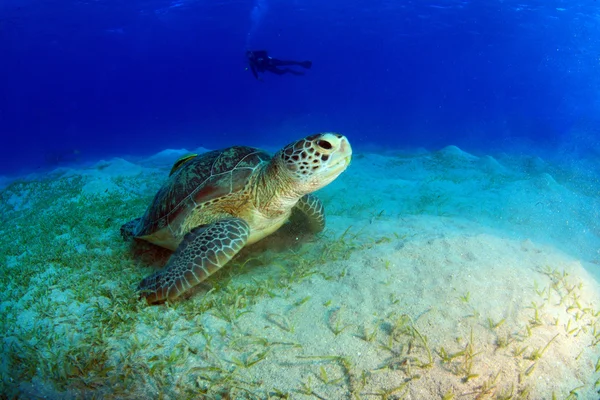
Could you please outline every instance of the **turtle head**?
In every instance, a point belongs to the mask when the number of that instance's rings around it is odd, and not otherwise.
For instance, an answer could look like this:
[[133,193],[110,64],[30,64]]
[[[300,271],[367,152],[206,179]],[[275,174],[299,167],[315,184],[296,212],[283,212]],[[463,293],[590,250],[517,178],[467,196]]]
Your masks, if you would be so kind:
[[349,142],[344,135],[333,133],[320,133],[303,138],[286,146],[277,153],[278,160],[289,177],[296,193],[302,195],[313,192],[329,184],[341,174],[350,164],[352,149]]

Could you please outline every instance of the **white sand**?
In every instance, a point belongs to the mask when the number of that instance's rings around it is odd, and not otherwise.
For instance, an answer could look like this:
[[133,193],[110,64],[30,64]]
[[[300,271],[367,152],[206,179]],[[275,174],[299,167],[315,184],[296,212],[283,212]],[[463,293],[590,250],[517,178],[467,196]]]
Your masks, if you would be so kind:
[[350,168],[335,182],[318,193],[327,206],[328,230],[316,238],[296,236],[285,230],[248,249],[188,298],[169,306],[147,307],[134,296],[137,282],[168,257],[168,253],[142,250],[136,257],[119,236],[120,224],[140,215],[176,159],[187,151],[166,151],[144,160],[109,159],[84,170],[58,170],[44,180],[11,184],[2,192],[3,214],[2,306],[2,392],[9,396],[59,398],[228,398],[421,399],[598,398],[600,317],[600,236],[598,182],[583,163],[556,165],[536,157],[502,155],[477,157],[452,146],[436,152],[417,152],[393,155],[356,154]]

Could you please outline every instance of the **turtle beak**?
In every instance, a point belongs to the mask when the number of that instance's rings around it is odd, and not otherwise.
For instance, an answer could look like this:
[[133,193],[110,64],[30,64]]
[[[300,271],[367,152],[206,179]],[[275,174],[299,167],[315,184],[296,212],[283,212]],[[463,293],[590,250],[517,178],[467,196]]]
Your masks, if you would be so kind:
[[335,150],[331,153],[329,162],[326,168],[326,173],[330,180],[334,179],[348,167],[351,161],[352,155],[352,149],[348,140],[343,135],[336,135],[335,141],[330,137],[327,139],[334,145]]
[[352,157],[352,149],[348,140],[344,137],[340,145],[340,153],[346,155],[345,159],[346,165],[347,168],[350,165]]
[[343,169],[347,168],[351,161],[352,155],[352,149],[350,144],[348,140],[343,136],[339,140],[338,150],[332,154],[332,158],[330,166],[338,166],[343,167]]

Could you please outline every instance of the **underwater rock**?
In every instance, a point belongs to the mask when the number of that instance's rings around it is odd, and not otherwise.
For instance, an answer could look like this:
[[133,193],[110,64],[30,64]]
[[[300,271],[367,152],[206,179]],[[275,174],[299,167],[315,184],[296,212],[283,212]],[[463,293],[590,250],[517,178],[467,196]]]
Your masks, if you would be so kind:
[[423,147],[418,147],[412,151],[413,156],[414,155],[419,156],[425,155],[429,153],[429,151]]
[[537,189],[554,190],[559,190],[563,186],[556,182],[556,181],[550,174],[546,173],[542,173],[531,180],[533,184]]
[[[103,160],[99,162],[93,166],[92,171],[97,171],[101,175],[113,177],[120,176],[136,176],[142,172],[142,168],[138,165],[129,162],[121,158],[115,158],[107,162]],[[99,175],[96,173],[92,173],[89,175]]]
[[525,172],[532,174],[536,174],[548,171],[548,164],[544,160],[537,156],[528,157],[523,160],[523,168]]
[[453,168],[461,168],[473,163],[480,159],[479,158],[468,153],[453,145],[449,145],[437,151],[432,153],[432,160],[441,166]]
[[167,149],[139,161],[140,164],[147,167],[158,168],[172,167],[173,163],[183,156],[191,153],[200,154],[210,151],[202,146],[197,148],[191,151],[186,149]]
[[479,158],[466,152],[465,152],[456,146],[450,145],[445,147],[434,153],[438,157],[450,160],[477,161]]
[[87,195],[103,195],[115,191],[120,188],[115,184],[108,178],[100,178],[98,179],[94,179],[85,184],[82,188],[82,194]]
[[139,164],[149,167],[170,167],[177,160],[181,157],[192,152],[186,149],[166,149],[147,158],[140,160]]
[[101,160],[89,169],[79,170],[74,170],[64,176],[75,175],[79,175],[88,177],[87,182],[82,189],[82,194],[93,195],[103,195],[113,191],[119,190],[119,186],[114,183],[112,178],[137,176],[142,173],[143,169],[141,166],[131,163],[121,158],[115,158],[109,161]]
[[482,170],[490,174],[501,175],[508,174],[508,169],[497,161],[494,157],[487,155],[480,158],[479,163]]

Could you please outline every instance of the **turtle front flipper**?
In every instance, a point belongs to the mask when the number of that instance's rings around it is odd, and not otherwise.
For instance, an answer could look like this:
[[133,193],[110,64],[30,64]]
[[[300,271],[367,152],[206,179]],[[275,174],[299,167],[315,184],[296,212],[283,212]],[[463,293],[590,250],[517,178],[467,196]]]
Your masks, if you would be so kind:
[[121,226],[120,231],[122,238],[127,241],[133,239],[136,235],[137,228],[142,218],[137,218],[135,219],[130,221]]
[[229,218],[196,228],[188,233],[163,269],[143,279],[138,288],[142,297],[145,297],[149,304],[155,304],[174,299],[201,282],[222,267],[245,246],[250,233],[250,228],[247,222],[238,218]]
[[[312,194],[307,194],[300,199],[293,210],[301,212],[295,214],[301,214],[304,218],[309,230],[314,233],[319,233],[325,228],[325,217],[324,208],[319,198]],[[297,219],[297,215],[293,218]]]

